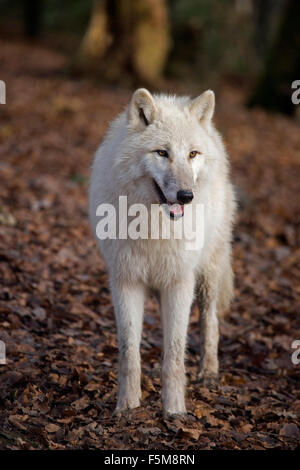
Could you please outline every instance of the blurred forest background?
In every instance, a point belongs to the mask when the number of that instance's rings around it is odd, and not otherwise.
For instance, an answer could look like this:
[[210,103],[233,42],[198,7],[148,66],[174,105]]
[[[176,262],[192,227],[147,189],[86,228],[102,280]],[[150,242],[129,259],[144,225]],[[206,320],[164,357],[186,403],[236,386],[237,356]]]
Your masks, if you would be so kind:
[[292,81],[300,74],[300,42],[299,35],[300,2],[296,0],[78,0],[66,0],[62,3],[58,0],[0,0],[0,24],[2,33],[23,35],[62,51],[69,57],[68,70],[72,74],[82,73],[96,76],[99,80],[126,86],[146,85],[158,88],[163,88],[163,79],[184,84],[185,89],[217,88],[221,81],[229,80],[238,86],[245,85],[249,88],[248,105],[257,105],[291,114],[296,111],[290,100]]
[[[300,137],[298,117],[300,106],[292,103],[292,82],[300,79],[300,0],[0,0],[0,80],[6,83],[6,104],[0,104],[0,337],[6,347],[6,364],[0,363],[0,449],[296,449],[300,442],[300,410],[299,365],[291,360],[300,336],[300,210]],[[157,304],[151,298],[146,301],[142,345],[142,405],[129,417],[114,418],[113,411],[116,403],[118,350],[113,308],[105,264],[98,253],[88,222],[88,184],[92,158],[111,121],[130,100],[133,88],[142,85],[154,90],[196,95],[209,88],[216,90],[216,111],[214,119],[228,150],[238,205],[233,244],[233,265],[235,276],[235,297],[227,317],[220,321],[220,381],[216,389],[203,388],[197,381],[199,360],[199,311],[192,308],[186,358],[188,419],[170,422],[162,417],[160,368],[162,328]]]

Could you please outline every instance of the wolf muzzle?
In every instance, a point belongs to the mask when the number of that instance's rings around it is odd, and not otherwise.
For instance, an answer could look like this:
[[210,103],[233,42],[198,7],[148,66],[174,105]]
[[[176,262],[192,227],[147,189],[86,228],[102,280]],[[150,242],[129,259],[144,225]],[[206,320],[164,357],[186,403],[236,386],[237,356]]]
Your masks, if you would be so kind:
[[188,190],[179,190],[177,193],[177,199],[180,204],[186,204],[192,201],[194,197],[194,195],[192,191]]

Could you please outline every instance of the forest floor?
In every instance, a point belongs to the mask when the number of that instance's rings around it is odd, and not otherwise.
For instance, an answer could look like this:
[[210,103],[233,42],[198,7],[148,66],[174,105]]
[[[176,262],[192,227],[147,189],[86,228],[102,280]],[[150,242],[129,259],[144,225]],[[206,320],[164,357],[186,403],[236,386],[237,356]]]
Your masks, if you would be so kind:
[[235,231],[233,260],[236,279],[235,298],[228,316],[221,323],[220,358],[221,379],[216,391],[201,387],[196,382],[199,357],[198,311],[192,310],[186,359],[188,381],[187,392],[188,418],[184,421],[163,419],[160,397],[160,365],[162,334],[157,305],[150,299],[146,305],[142,349],[143,404],[129,416],[118,418],[112,416],[116,400],[117,345],[115,324],[105,265],[97,251],[88,223],[87,192],[91,160],[111,118],[123,108],[130,96],[129,91],[97,86],[89,80],[69,78],[61,73],[65,59],[58,54],[41,47],[0,41],[1,78],[7,84],[7,104],[0,106],[0,279],[0,339],[6,343],[7,364],[0,366],[0,449],[71,449],[86,448],[109,449],[293,449],[300,441],[299,418],[300,405],[299,386],[300,366],[292,363],[292,342],[300,339],[299,320],[300,269],[299,264],[299,205],[300,137],[299,126],[290,119],[258,110],[247,110],[243,105],[244,95],[232,86],[223,86],[217,97],[217,126],[224,136],[231,159],[233,180],[238,189],[240,204]]

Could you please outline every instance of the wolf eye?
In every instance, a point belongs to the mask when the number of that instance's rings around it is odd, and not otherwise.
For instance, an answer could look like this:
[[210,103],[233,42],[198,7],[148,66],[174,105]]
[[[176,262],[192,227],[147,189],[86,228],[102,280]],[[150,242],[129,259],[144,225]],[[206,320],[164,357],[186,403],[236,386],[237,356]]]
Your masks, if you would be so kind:
[[189,155],[190,158],[192,159],[196,157],[196,155],[200,153],[199,151],[191,151]]
[[155,151],[159,156],[164,157],[168,157],[168,152],[165,150],[157,150]]

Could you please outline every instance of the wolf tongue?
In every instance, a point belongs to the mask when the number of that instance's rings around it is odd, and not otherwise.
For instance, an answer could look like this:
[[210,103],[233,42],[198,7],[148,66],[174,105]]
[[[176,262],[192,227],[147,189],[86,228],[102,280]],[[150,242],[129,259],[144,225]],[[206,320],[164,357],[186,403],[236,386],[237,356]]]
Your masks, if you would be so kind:
[[170,208],[170,212],[176,215],[180,215],[184,213],[184,205],[176,204],[169,204]]

